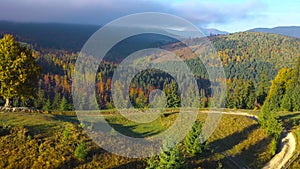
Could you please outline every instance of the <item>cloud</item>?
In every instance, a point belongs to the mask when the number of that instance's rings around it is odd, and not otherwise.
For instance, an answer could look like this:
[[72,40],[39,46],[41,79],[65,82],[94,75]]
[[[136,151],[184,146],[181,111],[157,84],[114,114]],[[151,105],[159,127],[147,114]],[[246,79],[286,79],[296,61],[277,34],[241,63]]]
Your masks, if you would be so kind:
[[174,9],[183,16],[195,23],[205,24],[214,23],[224,23],[238,20],[254,18],[258,16],[259,11],[265,8],[265,5],[258,1],[248,1],[244,2],[228,3],[220,2],[218,3],[210,1],[208,2],[200,2],[196,0],[190,0],[192,1],[184,2],[182,1],[173,5]]
[[195,0],[184,1],[164,0],[166,1],[150,0],[63,0],[65,1],[57,0],[1,0],[0,5],[0,20],[9,20],[31,22],[58,22],[77,23],[100,24],[104,24],[117,18],[126,15],[139,12],[162,12],[174,14],[185,18],[197,25],[205,25],[211,23],[223,23],[248,18],[255,17],[256,13],[263,9],[264,7],[260,1],[251,1],[228,3],[220,2],[220,3]]

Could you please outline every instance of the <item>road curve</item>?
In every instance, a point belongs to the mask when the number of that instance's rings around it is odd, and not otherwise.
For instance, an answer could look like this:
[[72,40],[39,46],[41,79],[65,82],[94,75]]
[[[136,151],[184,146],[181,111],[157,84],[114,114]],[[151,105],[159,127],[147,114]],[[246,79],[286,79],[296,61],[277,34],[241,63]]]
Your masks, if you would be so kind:
[[[288,132],[285,137],[282,138],[281,143],[281,148],[279,152],[261,169],[281,169],[289,160],[293,155],[296,149],[296,141],[295,136],[291,133],[293,132]],[[256,121],[258,121],[258,117],[257,116],[246,113],[238,112],[219,112],[223,114],[236,115],[245,116],[253,119]]]

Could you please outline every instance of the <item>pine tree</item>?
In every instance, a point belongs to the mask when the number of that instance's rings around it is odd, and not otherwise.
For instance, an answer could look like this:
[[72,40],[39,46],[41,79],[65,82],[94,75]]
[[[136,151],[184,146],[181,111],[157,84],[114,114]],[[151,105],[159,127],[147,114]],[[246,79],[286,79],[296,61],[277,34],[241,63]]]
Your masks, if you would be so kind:
[[284,68],[280,70],[275,78],[272,82],[268,95],[266,98],[265,104],[263,105],[262,109],[268,109],[269,113],[271,111],[277,111],[281,109],[281,106],[282,100],[286,91],[287,86],[291,83],[291,80],[293,76],[293,70],[291,69]]
[[45,97],[44,99],[45,95],[43,89],[39,88],[37,93],[37,97],[34,101],[34,107],[38,109],[42,108],[45,101]]
[[167,92],[167,107],[170,108],[176,108],[180,106],[180,98],[177,93],[177,89],[176,82],[174,81],[172,81],[169,87],[169,92]]
[[160,169],[180,169],[185,168],[185,159],[182,153],[179,149],[178,146],[175,146],[170,149],[170,150],[162,152],[159,156],[159,164],[157,168]]
[[48,98],[44,105],[43,104],[43,108],[42,109],[47,111],[51,110],[51,102],[49,98]]
[[286,90],[286,92],[283,97],[281,101],[281,108],[284,110],[288,111],[292,111],[293,109],[293,104],[294,98],[292,97],[294,92],[295,92],[294,90],[296,86],[293,85],[295,84],[290,84]]
[[193,126],[191,130],[186,137],[184,141],[184,143],[187,153],[188,153],[193,156],[202,152],[205,147],[204,143],[203,142],[201,133],[202,129],[202,125],[200,121],[197,120]]
[[278,140],[283,129],[282,124],[279,120],[278,117],[277,113],[273,111],[267,111],[264,109],[262,109],[262,111],[259,116],[259,122],[264,129],[268,135],[272,136],[275,140]]
[[67,101],[65,97],[63,97],[60,104],[59,109],[61,111],[66,111],[68,108]]
[[287,100],[287,104],[286,106],[284,102],[282,106],[283,107],[288,106],[285,108],[291,108],[288,110],[293,111],[300,111],[300,56],[297,61],[296,68],[295,66],[293,77],[292,77],[290,85],[287,88],[286,94],[284,98],[287,99],[285,100],[283,100],[283,102]]
[[269,84],[268,84],[266,80],[266,75],[264,71],[261,75],[261,78],[259,83],[258,86],[257,95],[256,93],[257,97],[256,96],[257,100],[257,103],[261,104],[259,105],[263,105],[263,104],[267,96],[267,92]]
[[32,51],[27,47],[23,46],[19,43],[15,41],[12,35],[5,35],[0,41],[0,94],[6,101],[5,105],[6,107],[10,106],[11,99],[16,97],[23,99],[28,98],[32,98],[35,92],[37,85],[37,79],[40,72],[40,67],[36,65],[35,59],[32,55]]
[[59,93],[55,93],[55,96],[52,104],[52,108],[55,110],[59,109],[61,98],[60,99],[60,94]]
[[158,157],[154,156],[150,157],[148,160],[148,165],[147,169],[182,169],[186,168],[186,164],[185,159],[182,152],[180,150],[178,146],[175,146],[167,150],[167,144],[163,144],[163,147],[162,152]]
[[249,109],[253,109],[254,107],[255,100],[256,98],[254,84],[252,81],[249,81],[247,84],[247,89],[246,93],[247,95],[246,99],[245,103],[246,101],[246,106],[245,108]]

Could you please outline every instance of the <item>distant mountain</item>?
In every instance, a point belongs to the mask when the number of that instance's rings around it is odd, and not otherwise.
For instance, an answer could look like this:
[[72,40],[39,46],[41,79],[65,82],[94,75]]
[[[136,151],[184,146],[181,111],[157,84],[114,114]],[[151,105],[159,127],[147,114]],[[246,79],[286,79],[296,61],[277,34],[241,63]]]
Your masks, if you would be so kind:
[[[84,44],[92,34],[98,30],[102,26],[92,25],[69,24],[53,23],[20,23],[16,22],[0,21],[0,36],[7,33],[14,35],[18,41],[22,41],[30,44],[39,49],[63,49],[69,51],[75,52],[80,51]],[[146,35],[146,41],[153,43],[167,43],[171,40],[165,38],[161,39],[156,36],[152,36]],[[205,36],[224,34],[229,34],[226,32],[220,31],[216,29],[201,29]],[[184,37],[193,37],[194,32],[188,32],[184,31],[178,32],[168,32],[171,33],[175,33]],[[139,38],[135,39],[139,41]],[[145,39],[145,37],[141,39]]]
[[213,35],[218,35],[229,34],[229,32],[223,31],[217,29],[211,28],[202,28],[201,30],[204,34],[208,36]]
[[100,28],[100,26],[92,25],[67,24],[55,23],[19,23],[3,21],[0,21],[0,36],[8,33],[14,35],[18,41],[22,41],[28,43],[32,45],[36,48],[43,49],[63,49],[71,51],[79,51],[82,47],[88,38],[96,31]]
[[300,26],[279,26],[281,27],[269,28],[257,28],[249,30],[247,31],[252,32],[264,32],[268,33],[279,34],[283,35],[288,36],[299,38],[300,38]]

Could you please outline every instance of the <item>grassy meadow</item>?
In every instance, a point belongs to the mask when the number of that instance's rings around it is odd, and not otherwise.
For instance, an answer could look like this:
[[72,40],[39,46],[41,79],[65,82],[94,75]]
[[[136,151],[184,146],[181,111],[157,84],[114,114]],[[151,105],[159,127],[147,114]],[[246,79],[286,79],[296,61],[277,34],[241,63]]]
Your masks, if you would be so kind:
[[[79,122],[73,112],[62,113],[57,111],[56,113],[46,114],[14,113],[0,113],[0,151],[0,168],[100,168],[145,168],[147,165],[147,159],[126,158],[108,152],[100,147],[91,140],[82,128],[83,124]],[[253,119],[241,116],[233,115],[223,115],[221,120],[217,128],[207,142],[207,149],[200,156],[192,157],[187,157],[187,161],[189,168],[214,168],[221,166],[224,168],[237,168],[242,167],[259,168],[263,166],[271,157],[267,150],[271,140]],[[113,126],[115,130],[129,136],[138,137],[147,137],[161,132],[168,128],[175,121],[178,114],[174,113],[169,113],[160,117],[151,123],[137,124],[123,117],[112,112],[107,112],[106,120]],[[198,119],[203,122],[207,115],[203,113],[198,113]],[[295,165],[299,165],[299,161],[295,161]],[[299,134],[299,128],[294,130]]]

